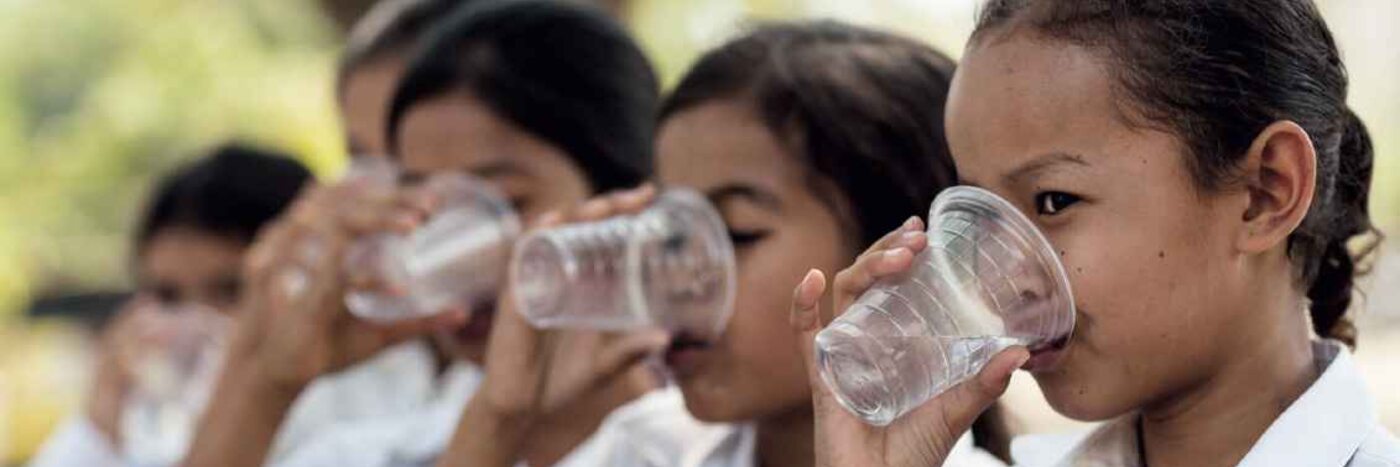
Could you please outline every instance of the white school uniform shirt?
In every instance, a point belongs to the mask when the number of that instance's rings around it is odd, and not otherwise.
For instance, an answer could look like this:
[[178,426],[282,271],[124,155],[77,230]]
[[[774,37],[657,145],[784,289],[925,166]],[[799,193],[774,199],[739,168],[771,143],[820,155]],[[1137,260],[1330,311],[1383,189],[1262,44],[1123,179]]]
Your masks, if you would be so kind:
[[704,423],[694,419],[685,407],[682,393],[674,385],[651,392],[615,410],[607,416],[592,437],[555,465],[555,467],[586,467],[599,466],[622,467],[668,467],[686,465],[683,460],[695,456],[697,446],[703,446],[706,441],[718,438],[732,429],[729,425]]
[[[432,355],[424,342],[411,342],[389,349],[367,362],[313,382],[294,404],[269,456],[273,460],[288,454],[298,445],[306,442],[318,433],[338,425],[400,413],[422,405],[431,389],[433,366]],[[78,414],[67,420],[51,435],[28,465],[32,467],[131,467],[118,446],[113,445],[84,414]]]
[[325,431],[276,462],[268,463],[277,467],[310,467],[315,466],[368,467],[431,466],[449,444],[464,408],[479,386],[483,376],[480,367],[466,362],[455,362],[441,377],[431,397],[420,407],[375,419],[367,419],[349,424],[342,424]]
[[[737,424],[715,429],[697,440],[697,445],[690,449],[678,464],[667,464],[679,467],[756,467],[756,428],[751,424]],[[1005,467],[1004,463],[989,453],[973,445],[973,440],[969,432],[960,438],[945,460],[943,467]]]
[[[1400,442],[1380,425],[1376,408],[1348,351],[1337,341],[1325,340],[1313,342],[1314,362],[1322,375],[1274,421],[1237,466],[1244,467],[1303,466],[1312,467],[1400,467]],[[1028,436],[1013,443],[1013,458],[1021,465],[1037,466],[1140,467],[1134,416],[1127,416],[1107,423],[1085,436]]]
[[[447,448],[470,394],[465,378],[460,378],[440,401],[428,410],[404,414],[398,418],[341,427],[300,450],[275,467],[337,466],[342,467],[415,467],[432,465]],[[606,417],[592,435],[556,463],[553,467],[652,467],[673,466],[697,436],[703,435],[710,427],[690,418],[678,390],[672,388],[653,391],[616,409]],[[459,364],[460,371],[470,370],[472,390],[480,378],[480,371],[466,364]]]

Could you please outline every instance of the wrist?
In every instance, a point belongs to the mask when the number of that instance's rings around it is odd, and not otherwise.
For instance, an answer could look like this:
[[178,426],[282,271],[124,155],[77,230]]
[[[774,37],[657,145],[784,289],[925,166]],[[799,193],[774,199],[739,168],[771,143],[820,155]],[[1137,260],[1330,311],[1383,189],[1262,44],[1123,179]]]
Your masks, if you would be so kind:
[[88,420],[94,428],[106,438],[111,445],[116,446],[121,444],[120,431],[120,420],[124,401],[122,396],[108,391],[97,390],[91,395],[87,402],[85,413]]
[[234,395],[241,394],[248,395],[251,399],[279,405],[290,405],[310,382],[297,378],[288,378],[267,363],[264,358],[260,358],[255,354],[231,354],[225,368],[220,386],[226,386]]

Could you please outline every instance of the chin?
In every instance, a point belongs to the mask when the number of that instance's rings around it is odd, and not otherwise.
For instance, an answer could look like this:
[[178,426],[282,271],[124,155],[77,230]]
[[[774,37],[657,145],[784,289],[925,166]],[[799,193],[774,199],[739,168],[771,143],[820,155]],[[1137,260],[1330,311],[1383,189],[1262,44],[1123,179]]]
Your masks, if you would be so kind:
[[1108,420],[1121,416],[1132,409],[1131,404],[1125,404],[1113,397],[1114,390],[1110,384],[1094,383],[1090,378],[1076,377],[1070,373],[1062,371],[1036,374],[1035,378],[1047,402],[1057,413],[1077,421],[1091,422]]
[[702,390],[692,381],[679,383],[687,410],[697,420],[708,423],[725,423],[746,421],[750,418],[737,409],[734,398],[724,396],[731,393],[712,386]]
[[450,333],[439,333],[434,335],[434,341],[444,355],[455,360],[464,360],[479,365],[484,365],[487,342],[483,339],[466,338]]

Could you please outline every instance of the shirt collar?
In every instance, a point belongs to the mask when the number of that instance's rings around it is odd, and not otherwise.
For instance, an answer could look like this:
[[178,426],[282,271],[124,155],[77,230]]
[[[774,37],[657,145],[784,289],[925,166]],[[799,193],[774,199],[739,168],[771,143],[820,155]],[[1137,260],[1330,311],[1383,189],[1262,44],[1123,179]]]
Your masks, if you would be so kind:
[[1272,424],[1239,465],[1245,467],[1283,465],[1345,465],[1378,423],[1375,408],[1349,352],[1338,342],[1330,340],[1313,342],[1314,360],[1322,374],[1305,393],[1292,403],[1280,417]]
[[[1378,423],[1375,409],[1359,373],[1347,350],[1338,342],[1331,340],[1313,342],[1314,363],[1322,371],[1318,379],[1274,421],[1238,465],[1242,467],[1256,467],[1282,465],[1345,465]],[[1138,467],[1139,463],[1135,425],[1135,414],[1109,422],[1097,429],[1073,450],[1060,465]]]
[[433,395],[422,410],[410,413],[398,421],[402,426],[399,432],[402,437],[393,447],[395,458],[408,461],[416,461],[435,458],[444,452],[454,435],[462,412],[479,385],[483,376],[481,368],[466,362],[455,362],[440,377]]

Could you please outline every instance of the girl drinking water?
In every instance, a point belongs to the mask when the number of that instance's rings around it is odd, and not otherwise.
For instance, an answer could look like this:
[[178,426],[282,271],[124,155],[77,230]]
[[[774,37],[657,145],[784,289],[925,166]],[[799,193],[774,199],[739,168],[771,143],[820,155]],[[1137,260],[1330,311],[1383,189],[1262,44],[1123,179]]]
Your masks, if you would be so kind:
[[[1076,298],[1077,327],[1067,346],[1030,355],[1020,347],[1000,354],[978,376],[884,428],[868,427],[838,407],[825,389],[817,391],[817,452],[824,465],[936,465],[978,412],[1002,392],[1016,366],[1032,372],[1053,409],[1071,418],[1106,422],[1079,444],[1018,462],[1060,462],[1064,465],[1266,465],[1359,466],[1400,464],[1400,446],[1381,426],[1347,349],[1357,336],[1346,318],[1356,271],[1374,237],[1366,206],[1373,161],[1367,129],[1346,105],[1347,75],[1331,33],[1310,0],[1150,0],[1146,1],[994,0],[986,5],[953,85],[947,112],[947,134],[962,183],[989,189],[1020,207],[1058,249]],[[881,240],[834,279],[832,310],[840,312],[875,281],[907,269],[924,244],[897,240],[921,229],[917,224]],[[796,289],[793,319],[814,385],[820,385],[810,357],[826,278],[815,270]]]

